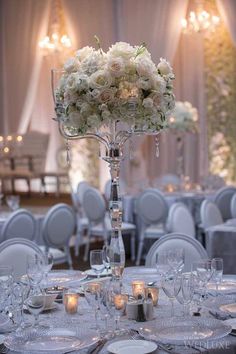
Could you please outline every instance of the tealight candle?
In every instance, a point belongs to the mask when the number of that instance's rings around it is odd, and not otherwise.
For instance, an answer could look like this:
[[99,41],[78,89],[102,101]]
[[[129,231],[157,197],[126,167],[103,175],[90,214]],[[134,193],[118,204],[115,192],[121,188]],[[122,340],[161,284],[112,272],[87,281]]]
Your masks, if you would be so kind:
[[148,287],[145,289],[146,295],[147,298],[149,293],[150,295],[151,293],[151,296],[153,303],[154,306],[157,306],[158,302],[159,293],[159,289],[156,287]]
[[137,298],[140,294],[143,298],[145,295],[145,282],[143,281],[136,280],[138,281],[132,281],[132,292],[134,297]]
[[127,303],[128,299],[128,295],[124,294],[115,294],[113,298],[113,300],[116,310],[124,310],[125,312],[125,307]]
[[69,291],[64,294],[64,301],[65,311],[69,314],[75,314],[77,311],[78,305],[78,301],[79,295],[75,292]]

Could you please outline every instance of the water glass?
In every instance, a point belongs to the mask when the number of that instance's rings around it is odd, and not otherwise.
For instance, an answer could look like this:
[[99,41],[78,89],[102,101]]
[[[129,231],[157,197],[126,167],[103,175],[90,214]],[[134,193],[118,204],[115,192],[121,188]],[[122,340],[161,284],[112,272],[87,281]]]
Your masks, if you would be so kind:
[[176,249],[171,249],[167,251],[167,261],[173,271],[177,273],[182,271],[184,267],[184,249],[182,248]]
[[223,272],[223,259],[221,258],[213,258],[211,262],[211,266],[213,274],[212,275],[212,280],[215,281],[216,285],[216,296],[218,296],[218,292],[220,283],[222,282]]
[[103,250],[92,250],[90,253],[90,267],[94,270],[98,277],[99,278],[101,273],[102,273],[105,267],[103,261],[104,257],[103,254]]
[[19,208],[20,198],[19,196],[11,195],[6,197],[6,202],[9,208],[13,211],[17,210]]
[[43,267],[45,263],[43,259],[39,256],[36,253],[35,255],[31,255],[27,257],[27,275],[31,286],[33,287],[39,285],[43,278],[44,272]]
[[53,265],[53,255],[51,253],[47,252],[45,252],[44,257],[44,262],[41,263],[43,264],[41,264],[44,277],[45,277],[45,284],[46,282],[45,287],[49,286],[48,285],[48,274],[51,270]]
[[110,250],[108,245],[104,245],[103,248],[103,263],[105,268],[107,272],[107,274],[110,268],[110,256],[109,254]]
[[[101,294],[102,284],[98,282],[92,282],[85,284],[83,287],[85,298],[87,302],[92,309],[93,313],[94,311],[95,319],[95,329],[97,330],[99,329],[98,322],[98,318],[100,307],[100,300]],[[94,328],[94,326],[90,327],[93,328]]]
[[170,268],[169,264],[168,263],[167,256],[167,252],[163,251],[165,252],[158,252],[156,255],[156,267],[158,275],[160,275],[162,277],[169,272]]
[[174,317],[174,301],[176,296],[175,285],[175,280],[176,274],[172,273],[169,273],[162,277],[161,285],[163,290],[165,294],[169,299],[171,306],[171,312],[170,316],[173,317]]
[[185,274],[178,275],[175,280],[175,296],[178,302],[183,305],[184,309],[184,317],[187,317],[189,314],[189,306],[193,298],[194,292],[194,290],[193,277],[191,273],[183,273]]
[[42,312],[45,306],[46,300],[46,294],[44,290],[39,287],[38,287],[30,290],[28,296],[25,301],[25,303],[29,312],[34,316],[34,324],[33,326],[35,330],[40,327],[39,318],[40,313]]

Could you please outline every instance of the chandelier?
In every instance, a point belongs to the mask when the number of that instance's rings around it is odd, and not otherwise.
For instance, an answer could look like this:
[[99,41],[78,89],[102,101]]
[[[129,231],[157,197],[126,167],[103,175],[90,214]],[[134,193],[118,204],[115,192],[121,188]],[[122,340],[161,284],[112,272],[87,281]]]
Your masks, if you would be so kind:
[[183,33],[207,33],[214,32],[217,26],[219,25],[220,21],[220,17],[216,15],[205,10],[203,6],[203,2],[201,1],[196,1],[196,7],[195,11],[189,11],[187,18],[182,18],[181,20],[181,24]]
[[66,31],[65,26],[64,15],[61,0],[53,0],[51,4],[49,24],[48,33],[38,44],[43,51],[45,56],[46,55],[63,52],[72,48],[72,42]]

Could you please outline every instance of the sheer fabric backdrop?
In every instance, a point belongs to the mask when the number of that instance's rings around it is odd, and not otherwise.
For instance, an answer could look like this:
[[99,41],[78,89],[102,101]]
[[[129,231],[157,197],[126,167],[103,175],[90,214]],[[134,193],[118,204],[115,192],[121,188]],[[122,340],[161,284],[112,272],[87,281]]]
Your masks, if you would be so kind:
[[[194,179],[207,172],[207,163],[206,118],[204,112],[204,100],[203,55],[201,39],[183,38],[179,41],[181,32],[180,19],[185,16],[188,0],[72,0],[63,0],[63,4],[67,18],[69,33],[73,40],[75,49],[87,45],[94,45],[93,37],[96,33],[100,38],[105,51],[114,41],[127,41],[133,44],[138,44],[142,41],[146,42],[154,61],[158,61],[161,56],[166,57],[175,66],[176,80],[176,91],[177,99],[188,100],[199,109],[201,131],[199,147],[196,137],[187,136],[186,163],[186,172]],[[61,141],[54,122],[50,119],[54,116],[50,84],[50,70],[55,64],[53,58],[43,58],[38,47],[38,41],[46,34],[49,20],[49,9],[51,1],[31,0],[0,0],[0,52],[0,84],[3,93],[0,97],[0,132],[5,134],[16,131],[24,133],[28,129],[35,129],[49,133],[51,138],[47,166],[47,170],[55,169],[55,152]],[[156,160],[154,145],[149,138],[142,138],[135,141],[136,160],[140,161],[140,164],[126,162],[124,176],[128,181],[132,173],[133,178],[142,174],[142,178],[154,179],[158,174],[175,171],[175,139],[170,132],[161,135],[161,151],[160,158]],[[233,14],[232,8],[236,5],[234,0],[217,0],[217,5],[235,41],[235,30],[232,18],[228,14]],[[198,155],[197,148],[200,154],[199,167],[194,162]],[[104,164],[99,175],[104,176]]]

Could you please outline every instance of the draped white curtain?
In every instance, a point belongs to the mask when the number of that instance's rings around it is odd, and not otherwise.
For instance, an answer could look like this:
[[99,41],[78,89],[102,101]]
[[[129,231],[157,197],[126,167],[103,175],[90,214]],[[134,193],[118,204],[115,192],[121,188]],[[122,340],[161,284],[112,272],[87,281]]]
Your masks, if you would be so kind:
[[231,36],[233,42],[236,47],[236,23],[235,19],[236,13],[236,1],[234,0],[216,0],[217,2],[217,6],[221,16],[222,17],[227,28]]

